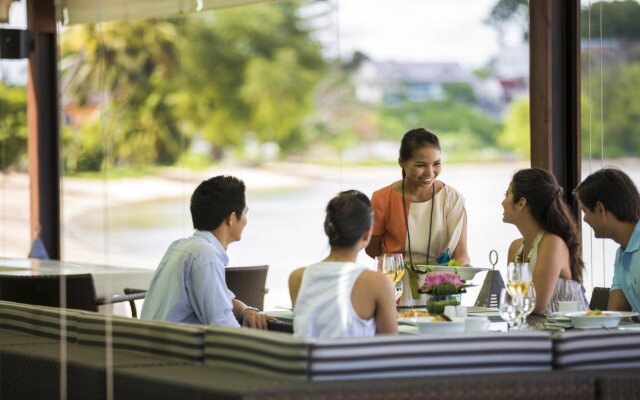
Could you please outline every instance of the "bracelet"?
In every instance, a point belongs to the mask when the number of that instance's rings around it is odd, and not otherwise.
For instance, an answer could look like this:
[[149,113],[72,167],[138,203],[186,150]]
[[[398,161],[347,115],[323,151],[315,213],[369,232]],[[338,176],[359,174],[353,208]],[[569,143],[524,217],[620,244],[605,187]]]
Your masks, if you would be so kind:
[[250,310],[252,310],[258,313],[259,311],[259,309],[251,306],[246,306],[242,308],[240,312],[242,318],[244,318],[244,315],[245,311]]

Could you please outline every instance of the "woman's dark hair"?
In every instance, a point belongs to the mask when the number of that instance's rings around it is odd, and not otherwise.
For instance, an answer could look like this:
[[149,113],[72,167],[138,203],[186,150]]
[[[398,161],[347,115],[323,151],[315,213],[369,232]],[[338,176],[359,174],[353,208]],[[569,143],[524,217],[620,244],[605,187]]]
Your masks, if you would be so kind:
[[581,254],[580,245],[576,223],[563,196],[563,189],[558,184],[554,176],[546,170],[537,168],[519,170],[513,177],[512,184],[513,201],[518,202],[523,196],[526,200],[528,208],[533,217],[543,230],[557,235],[561,237],[569,249],[570,265],[572,279],[582,283],[584,266]]
[[[412,158],[415,151],[426,146],[432,146],[439,150],[441,150],[438,137],[433,133],[423,128],[415,128],[405,133],[401,141],[399,153],[399,158],[406,161]],[[403,178],[405,177],[405,173],[403,169],[402,174]]]
[[236,216],[240,218],[246,206],[245,199],[245,186],[243,181],[231,176],[218,176],[202,182],[195,190],[191,198],[190,208],[194,229],[207,231],[211,231],[219,227],[226,217],[235,212]]
[[636,186],[629,176],[620,170],[612,168],[606,168],[597,171],[586,178],[573,192],[579,201],[590,210],[593,211],[598,201],[602,203],[605,209],[615,215],[617,219],[623,222],[637,223],[640,218],[640,196]]
[[329,239],[329,243],[332,247],[345,248],[349,248],[353,246],[371,226],[373,217],[371,205],[369,198],[364,194],[356,190],[350,190],[341,192],[329,202],[326,208],[326,216],[324,224],[325,232]]

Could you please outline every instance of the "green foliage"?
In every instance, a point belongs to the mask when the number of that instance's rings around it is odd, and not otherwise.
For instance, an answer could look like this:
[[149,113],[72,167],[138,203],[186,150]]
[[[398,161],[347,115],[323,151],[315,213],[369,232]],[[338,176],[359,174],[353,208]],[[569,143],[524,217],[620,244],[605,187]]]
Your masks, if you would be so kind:
[[500,26],[511,20],[528,14],[528,4],[529,0],[498,0],[492,9],[490,15],[486,22],[495,26]]
[[176,43],[179,38],[176,23],[170,20],[103,24],[99,32],[95,26],[81,26],[66,33],[62,38],[61,48],[63,71],[63,79],[67,84],[68,95],[77,106],[95,107],[96,98],[104,97],[101,110],[71,129],[76,132],[63,134],[65,148],[74,149],[72,154],[63,153],[66,168],[69,172],[155,163],[169,165],[177,159],[184,144],[173,105],[173,94],[177,85],[178,59]]
[[622,1],[608,1],[593,3],[591,6],[591,24],[589,24],[589,7],[583,8],[581,12],[581,37],[589,37],[589,30],[591,30],[591,38],[599,38],[601,34],[600,29],[600,21],[602,13],[602,36],[606,38],[616,38],[624,40],[636,40],[640,39],[640,5],[637,1],[631,0],[626,0]]
[[295,147],[300,140],[300,124],[312,110],[310,95],[324,73],[324,62],[321,56],[320,45],[312,39],[304,23],[297,15],[295,3],[285,2],[277,4],[267,4],[235,8],[216,13],[214,19],[206,15],[201,18],[190,19],[186,32],[191,39],[183,43],[183,65],[186,87],[190,93],[182,100],[182,106],[190,111],[189,123],[216,146],[240,146],[246,134],[250,133],[260,142],[275,141],[283,148]]
[[197,134],[213,144],[213,157],[220,156],[222,148],[242,146],[245,136],[251,135],[261,142],[274,141],[286,149],[301,142],[301,125],[312,109],[311,94],[325,70],[319,45],[298,15],[298,6],[295,1],[234,8],[176,19],[103,24],[99,27],[84,26],[67,30],[61,39],[61,63],[66,103],[83,110],[64,134],[65,146],[65,167],[68,172],[151,164],[172,165],[188,150],[190,138]]
[[27,120],[26,115],[27,108],[26,99],[26,88],[21,86],[8,86],[0,82],[0,171],[4,171],[26,156],[27,148],[27,139],[28,135],[26,123]]
[[605,101],[604,120],[604,153],[606,157],[611,157],[624,155],[637,156],[640,152],[640,100],[634,88],[640,87],[640,61],[625,65],[613,67],[605,72],[603,84],[603,100]]
[[475,92],[471,84],[464,82],[458,83],[448,83],[443,86],[446,98],[454,102],[460,102],[472,105],[476,102],[476,97]]
[[449,100],[441,101],[429,100],[424,102],[412,102],[406,101],[397,106],[384,106],[377,110],[378,119],[383,131],[388,133],[388,139],[399,139],[406,131],[412,127],[422,126],[439,134],[452,134],[464,132],[471,132],[478,138],[478,142],[483,145],[489,145],[495,143],[495,136],[501,125],[489,117],[476,110],[467,104]]
[[521,98],[512,102],[509,107],[504,123],[503,127],[497,137],[497,142],[498,146],[504,149],[513,151],[524,157],[528,157],[530,153],[530,103],[528,98]]

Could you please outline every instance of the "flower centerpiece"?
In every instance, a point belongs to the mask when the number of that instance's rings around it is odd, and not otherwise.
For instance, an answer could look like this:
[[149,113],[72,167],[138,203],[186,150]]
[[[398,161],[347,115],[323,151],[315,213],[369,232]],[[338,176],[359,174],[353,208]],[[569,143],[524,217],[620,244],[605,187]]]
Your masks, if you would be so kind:
[[456,306],[460,304],[461,293],[464,293],[467,286],[460,278],[459,274],[441,271],[437,272],[431,272],[425,273],[423,282],[419,290],[420,293],[427,294],[427,300],[426,307],[430,314],[443,314],[445,306],[450,305]]

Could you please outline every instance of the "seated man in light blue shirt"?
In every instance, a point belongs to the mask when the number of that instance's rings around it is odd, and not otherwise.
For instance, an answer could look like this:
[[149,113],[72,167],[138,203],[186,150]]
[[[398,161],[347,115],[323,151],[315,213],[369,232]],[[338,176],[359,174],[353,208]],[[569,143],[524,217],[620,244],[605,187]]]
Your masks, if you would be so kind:
[[597,238],[610,238],[620,245],[615,257],[614,272],[608,304],[608,310],[640,312],[640,195],[634,182],[623,172],[617,169],[607,168],[595,172],[588,177],[574,190],[574,194],[577,198],[584,213],[584,221],[592,227]]
[[141,313],[141,319],[235,327],[243,326],[267,330],[267,317],[256,309],[248,306],[236,299],[234,294],[228,289],[225,280],[225,268],[229,261],[226,251],[229,244],[240,240],[243,230],[247,223],[247,215],[248,209],[245,202],[245,185],[241,180],[228,176],[217,176],[201,183],[194,192],[191,198],[190,209],[195,232],[191,237],[174,241],[166,251],[152,279]]

